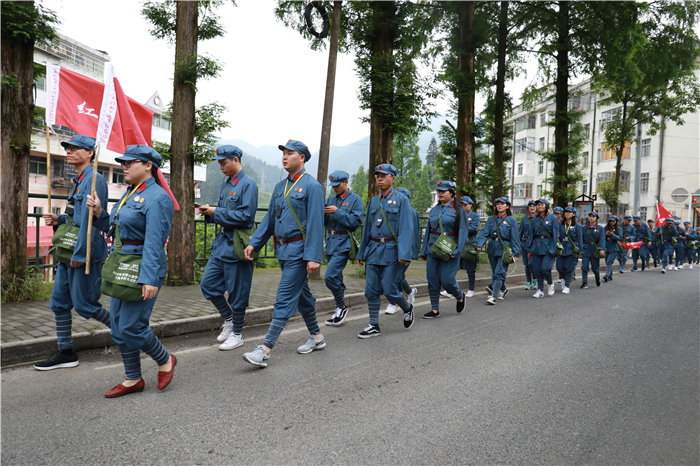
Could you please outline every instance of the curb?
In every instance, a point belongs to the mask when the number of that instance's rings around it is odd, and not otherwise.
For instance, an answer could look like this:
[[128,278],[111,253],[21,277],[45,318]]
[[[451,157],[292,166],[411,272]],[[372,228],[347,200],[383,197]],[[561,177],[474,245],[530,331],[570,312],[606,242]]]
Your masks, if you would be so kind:
[[[1,355],[1,363],[3,367],[14,364],[41,359],[55,352],[57,343],[57,337],[41,337],[36,339],[5,343],[0,345]],[[211,315],[151,323],[152,332],[159,338],[163,338],[198,332],[217,330],[222,326],[221,318],[217,313]],[[108,347],[115,344],[111,337],[108,328],[93,333],[83,332],[73,334],[74,347],[76,351]],[[245,316],[245,327],[267,323],[272,320],[274,306],[248,309]],[[319,315],[327,314],[335,310],[334,297],[316,299],[316,310]],[[364,293],[354,293],[345,295],[346,304],[350,307],[366,304]],[[508,284],[515,285],[525,282],[525,274],[508,275]],[[428,284],[418,284],[412,286],[418,290],[416,296],[428,296]],[[476,278],[475,287],[482,287],[490,284],[490,278]],[[457,280],[461,288],[468,288],[468,279]],[[605,265],[601,265],[601,272],[605,269]]]

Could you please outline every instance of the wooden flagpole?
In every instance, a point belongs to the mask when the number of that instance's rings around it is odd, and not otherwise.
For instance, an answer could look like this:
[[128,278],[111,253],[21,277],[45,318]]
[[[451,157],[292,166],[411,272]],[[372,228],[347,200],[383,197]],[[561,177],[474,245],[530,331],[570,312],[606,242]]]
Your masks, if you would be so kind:
[[47,175],[47,191],[48,209],[48,213],[51,214],[52,212],[51,189],[51,165],[50,142],[50,132],[48,123],[46,123],[46,141]]
[[[93,212],[94,208],[91,206],[89,209],[88,228],[87,232],[86,267],[85,272],[88,276],[90,272],[91,246],[92,234]],[[95,187],[98,162],[101,145],[97,145],[95,156],[93,163],[93,169],[91,187],[91,195],[94,200],[95,196]],[[107,206],[102,206],[103,209],[107,208]]]

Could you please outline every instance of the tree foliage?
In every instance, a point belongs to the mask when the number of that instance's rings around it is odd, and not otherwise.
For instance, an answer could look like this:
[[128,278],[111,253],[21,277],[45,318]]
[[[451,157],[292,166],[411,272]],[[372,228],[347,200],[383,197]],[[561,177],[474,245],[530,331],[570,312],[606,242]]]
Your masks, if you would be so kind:
[[418,138],[418,133],[413,132],[406,134],[399,134],[395,137],[394,146],[393,164],[397,169],[397,175],[394,185],[404,187],[413,193],[418,187],[418,175],[422,166],[419,153]]
[[438,148],[436,140],[434,136],[431,140],[427,150],[426,157],[426,164],[435,167],[436,156],[438,153]]

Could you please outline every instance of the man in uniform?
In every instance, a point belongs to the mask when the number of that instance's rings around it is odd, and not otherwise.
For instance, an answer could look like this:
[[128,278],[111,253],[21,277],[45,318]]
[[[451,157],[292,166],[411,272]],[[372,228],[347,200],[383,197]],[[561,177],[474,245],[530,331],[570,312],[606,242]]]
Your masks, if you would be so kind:
[[641,271],[645,271],[645,267],[648,268],[649,258],[649,247],[651,243],[651,232],[646,224],[642,223],[640,215],[633,216],[635,236],[636,241],[643,241],[642,246],[638,249],[633,249],[632,252],[633,265],[632,272],[637,271],[637,263],[640,256],[641,256]]
[[[633,220],[631,215],[625,215],[620,226],[622,233],[622,237],[621,242],[627,243],[635,241],[635,230],[632,224],[632,220]],[[628,250],[620,246],[618,256],[617,258],[620,265],[619,273],[624,273],[625,264],[628,259]]]
[[323,231],[324,193],[320,183],[306,171],[305,164],[311,157],[308,147],[300,141],[290,139],[286,144],[277,146],[283,152],[282,163],[289,176],[280,182],[274,188],[268,211],[244,252],[249,261],[253,260],[252,253],[261,249],[273,235],[278,259],[282,273],[270,326],[263,343],[252,351],[243,355],[245,361],[260,367],[267,367],[270,352],[288,321],[299,310],[311,335],[308,341],[296,350],[303,355],[327,346],[318,326],[315,308],[315,300],[308,285],[308,276],[316,272],[320,266],[323,253]]
[[331,186],[335,193],[327,199],[324,211],[324,224],[327,230],[326,243],[327,268],[325,275],[325,285],[333,294],[335,300],[336,308],[334,315],[324,323],[330,326],[340,326],[345,322],[348,311],[344,298],[345,287],[342,273],[347,263],[353,239],[350,238],[362,223],[362,216],[364,209],[362,198],[349,190],[348,185],[349,174],[343,171],[334,171],[329,177]]
[[397,192],[393,185],[397,170],[392,164],[380,164],[375,169],[375,175],[380,193],[369,201],[360,245],[357,258],[358,264],[362,266],[366,261],[366,288],[365,295],[367,299],[370,319],[369,326],[358,334],[358,338],[369,338],[381,335],[378,317],[381,297],[383,293],[390,303],[398,306],[404,311],[404,328],[408,329],[412,327],[414,320],[413,305],[407,302],[402,293],[400,286],[404,267],[409,265],[412,257],[413,229],[412,216],[409,208],[410,204],[407,198]]
[[536,218],[537,214],[536,209],[536,201],[531,199],[528,203],[528,213],[522,217],[519,227],[519,232],[522,251],[521,250],[523,266],[525,267],[526,277],[526,281],[525,290],[532,290],[537,289],[536,281],[533,286],[533,269],[528,258],[528,252],[525,248],[530,238],[532,228],[531,224],[532,220]]
[[680,220],[674,221],[674,225],[677,231],[677,242],[674,247],[675,257],[675,265],[673,268],[673,270],[677,271],[684,268],[685,256],[685,245],[687,241],[687,238],[685,234],[685,230],[680,226]]
[[674,248],[672,244],[672,239],[678,235],[678,232],[675,226],[672,218],[666,218],[664,225],[657,227],[655,233],[659,236],[660,242],[660,247],[662,259],[662,274],[665,274],[667,265],[671,267],[674,266],[670,263],[670,259],[673,254]]
[[692,247],[697,238],[695,231],[691,227],[690,221],[685,221],[684,224],[685,229],[684,236],[686,237],[684,255],[687,261],[690,269],[693,269],[693,265],[694,257],[695,252]]
[[[649,229],[651,239],[649,249],[650,256],[653,260],[655,269],[658,266],[659,261],[660,263],[659,252],[660,244],[658,243],[659,239],[657,234],[655,233],[654,220],[650,219],[646,221]],[[650,268],[650,262],[647,267]]]
[[[215,160],[219,162],[220,168],[225,177],[221,185],[217,207],[206,205],[199,207],[199,211],[204,217],[206,223],[212,223],[220,226],[220,230],[212,242],[210,256],[200,286],[204,297],[212,302],[224,320],[223,329],[217,340],[221,343],[219,350],[230,350],[243,345],[242,334],[246,309],[248,305],[253,273],[253,263],[235,255],[234,248],[234,238],[235,230],[250,230],[254,225],[258,200],[258,188],[254,180],[246,174],[241,165],[242,152],[237,146],[225,145],[217,148]],[[228,291],[228,300],[223,296]]]
[[[95,153],[95,143],[90,137],[75,134],[70,141],[60,143],[66,149],[67,163],[74,166],[77,174],[72,181],[73,186],[64,215],[59,216],[53,213],[47,213],[42,216],[47,226],[53,226],[55,231],[65,223],[80,231],[67,232],[66,240],[76,241],[69,262],[58,262],[50,304],[56,324],[58,351],[51,357],[34,365],[36,369],[44,371],[60,368],[75,367],[79,365],[78,354],[73,350],[72,329],[72,309],[86,319],[94,318],[110,328],[110,312],[99,303],[100,295],[102,262],[108,257],[106,243],[99,231],[109,231],[109,214],[106,208],[101,211],[99,217],[93,218],[91,244],[87,244],[89,209],[85,204],[90,194],[93,176],[95,176],[95,193],[100,199],[102,206],[108,206],[108,190],[106,181],[100,173],[93,173],[92,161]],[[91,248],[90,273],[86,274],[85,265],[88,246]]]
[[[397,189],[399,193],[403,195],[409,200],[409,204],[412,215],[414,236],[413,234],[412,253],[412,260],[416,260],[419,258],[420,248],[420,235],[419,218],[417,213],[410,204],[411,193],[406,187],[398,187]],[[408,266],[403,268],[402,273],[402,279],[400,283],[400,290],[407,295],[407,301],[412,305],[415,301],[415,296],[417,292],[417,288],[411,288],[405,277]],[[397,305],[389,303],[385,311],[386,314],[393,314],[397,312]]]
[[[581,267],[583,284],[582,282],[581,289],[588,289],[588,273],[589,269],[593,271],[597,287],[601,285],[599,269],[600,267],[600,258],[605,256],[605,236],[604,229],[597,224],[599,217],[598,212],[592,211],[588,216],[589,224],[582,229],[583,242],[582,255],[582,263]],[[600,257],[595,258],[597,252]]]

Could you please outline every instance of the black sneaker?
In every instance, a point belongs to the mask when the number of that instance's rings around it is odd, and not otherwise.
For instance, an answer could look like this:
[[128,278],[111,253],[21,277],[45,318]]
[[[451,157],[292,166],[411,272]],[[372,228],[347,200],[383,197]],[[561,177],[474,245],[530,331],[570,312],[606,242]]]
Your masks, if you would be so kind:
[[408,311],[404,312],[404,325],[405,329],[410,329],[412,326],[414,322],[414,306],[411,304],[409,304],[410,307]]
[[613,277],[611,276],[609,276],[608,279],[608,281],[613,281]]
[[66,350],[58,351],[51,357],[34,365],[34,368],[38,370],[45,371],[61,368],[70,368],[79,366],[78,354],[72,350]]
[[376,326],[370,325],[357,335],[359,336],[357,337],[364,339],[379,336],[381,335],[379,326]]
[[493,290],[493,288],[491,284],[490,284],[485,288],[488,294],[492,294]]
[[589,288],[587,283],[585,282],[579,287],[582,289],[587,289]]
[[338,326],[342,325],[345,321],[348,313],[348,307],[344,308],[337,308],[334,314],[331,319],[325,321],[325,324],[329,326]]
[[601,284],[601,282],[599,276],[597,276],[595,280],[596,282],[596,286],[598,286],[598,288]]
[[603,278],[604,283],[605,282],[608,282],[609,280],[609,278],[606,274]]
[[635,272],[639,270],[637,268],[633,268],[632,267],[631,272]]
[[456,304],[456,310],[457,314],[461,314],[464,311],[466,302],[466,296],[464,292],[462,292],[462,301],[457,301]]
[[424,314],[423,318],[428,319],[440,317],[440,315],[439,311],[437,312],[433,312],[432,310],[425,314]]

